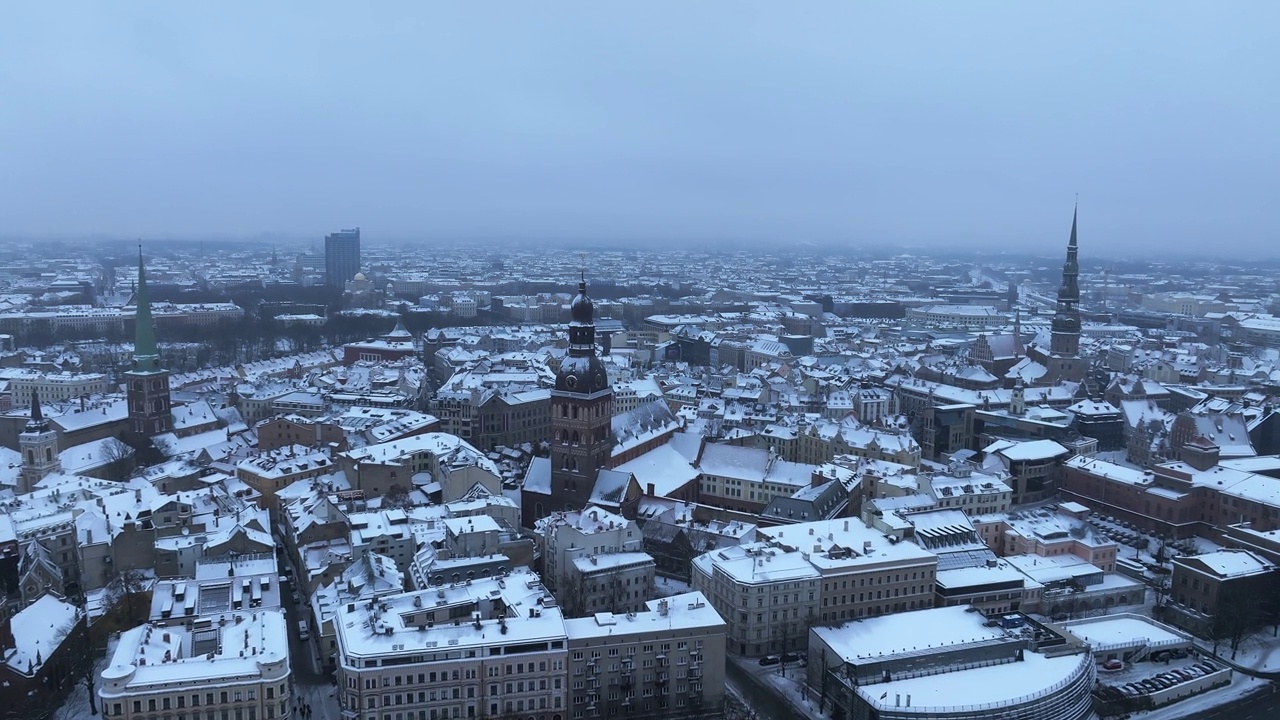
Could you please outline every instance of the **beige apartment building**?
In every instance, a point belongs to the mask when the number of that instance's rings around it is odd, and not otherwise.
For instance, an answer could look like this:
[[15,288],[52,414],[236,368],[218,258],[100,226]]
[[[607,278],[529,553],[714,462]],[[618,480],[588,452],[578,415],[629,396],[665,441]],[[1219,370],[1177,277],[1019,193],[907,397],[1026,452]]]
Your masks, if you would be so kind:
[[108,667],[102,671],[97,693],[104,720],[149,720],[166,717],[175,720],[207,720],[211,718],[234,720],[284,720],[292,717],[291,678],[289,635],[284,614],[276,610],[233,612],[223,616],[198,618],[188,627],[163,627],[147,624],[123,632]]
[[533,573],[522,568],[503,577],[471,581],[341,605],[335,615],[338,649],[337,676],[341,717],[345,720],[385,720],[388,713],[415,718],[464,718],[522,716],[566,717],[567,651],[563,618],[553,598]]
[[693,559],[692,587],[704,593],[726,622],[730,650],[745,656],[804,649],[809,625],[870,617],[900,611],[932,607],[937,566],[936,555],[912,543],[894,540],[856,520],[842,519],[757,529],[758,541],[708,553]]

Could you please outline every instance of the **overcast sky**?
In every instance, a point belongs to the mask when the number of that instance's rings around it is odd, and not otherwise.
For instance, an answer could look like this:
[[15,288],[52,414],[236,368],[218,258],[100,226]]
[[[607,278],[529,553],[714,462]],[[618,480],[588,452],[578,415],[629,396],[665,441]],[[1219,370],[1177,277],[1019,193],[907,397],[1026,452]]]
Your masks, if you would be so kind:
[[367,240],[477,238],[835,243],[999,245],[1047,251],[1066,242],[1074,194],[1080,193],[1082,253],[1213,249],[1229,257],[1280,253],[1275,210],[1280,191],[1280,2],[937,2],[647,2],[632,2],[333,3],[0,3],[0,233],[8,237],[103,236],[169,238],[252,237],[265,232],[308,237],[359,224]]

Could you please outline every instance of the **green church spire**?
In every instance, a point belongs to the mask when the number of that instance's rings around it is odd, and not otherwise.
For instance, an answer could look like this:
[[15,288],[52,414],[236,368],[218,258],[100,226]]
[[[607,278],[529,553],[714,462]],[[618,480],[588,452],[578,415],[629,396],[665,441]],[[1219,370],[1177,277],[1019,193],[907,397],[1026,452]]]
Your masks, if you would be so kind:
[[158,372],[162,370],[157,346],[143,259],[141,243],[139,245],[138,276],[135,297],[136,304],[135,329],[134,372]]

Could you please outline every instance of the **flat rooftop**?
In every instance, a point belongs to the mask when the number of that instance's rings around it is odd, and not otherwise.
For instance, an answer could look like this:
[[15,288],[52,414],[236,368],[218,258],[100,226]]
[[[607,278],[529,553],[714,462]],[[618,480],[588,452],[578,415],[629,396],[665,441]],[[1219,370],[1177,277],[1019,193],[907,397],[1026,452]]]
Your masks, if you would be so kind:
[[836,627],[816,627],[811,631],[820,636],[846,663],[912,652],[927,648],[943,649],[950,646],[1001,639],[1007,636],[1003,629],[983,626],[986,619],[982,613],[970,612],[964,607],[957,606],[905,612],[852,622]]
[[1190,638],[1165,625],[1139,615],[1125,614],[1083,619],[1061,624],[1072,634],[1094,647],[1125,644],[1138,640],[1144,640],[1150,643],[1159,643],[1190,642]]
[[[1032,652],[1026,652],[1022,661],[923,676],[861,686],[856,690],[871,706],[882,709],[893,709],[899,697],[905,702],[909,695],[911,711],[922,712],[927,708],[941,709],[1005,704],[1026,696],[1045,694],[1052,688],[1079,673],[1082,662],[1093,663],[1092,655],[1078,653],[1051,658]],[[994,718],[997,714],[993,708],[988,710]]]

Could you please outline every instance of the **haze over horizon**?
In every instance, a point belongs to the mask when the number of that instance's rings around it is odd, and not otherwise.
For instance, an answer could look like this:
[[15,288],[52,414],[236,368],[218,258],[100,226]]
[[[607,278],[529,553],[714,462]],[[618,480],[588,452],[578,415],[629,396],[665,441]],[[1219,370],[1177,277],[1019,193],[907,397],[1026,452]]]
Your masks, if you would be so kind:
[[1080,193],[1082,254],[1216,254],[1224,261],[1276,254],[1277,228],[1269,207],[1280,190],[1280,98],[1270,89],[1279,58],[1269,34],[1280,24],[1280,7],[1268,3],[1119,5],[1106,2],[894,4],[648,3],[629,7],[569,2],[549,5],[430,6],[396,3],[367,8],[325,3],[193,7],[154,3],[5,6],[0,30],[0,132],[11,141],[0,145],[0,239],[131,237],[203,239],[279,236],[305,239],[359,224],[368,240],[577,239],[611,243],[747,242],[795,246],[894,244],[1050,252],[1065,245],[1075,193]]

